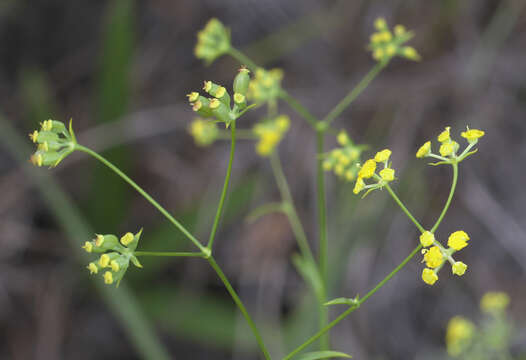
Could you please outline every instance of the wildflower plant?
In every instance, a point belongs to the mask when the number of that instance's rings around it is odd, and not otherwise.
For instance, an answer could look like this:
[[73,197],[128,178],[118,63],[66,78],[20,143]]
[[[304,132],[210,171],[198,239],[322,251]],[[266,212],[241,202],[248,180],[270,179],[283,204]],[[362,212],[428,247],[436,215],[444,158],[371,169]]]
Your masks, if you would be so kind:
[[[269,160],[281,200],[277,203],[263,204],[252,212],[249,218],[254,219],[272,212],[280,212],[286,215],[298,245],[299,253],[293,256],[293,263],[316,298],[320,330],[281,359],[286,360],[297,357],[308,346],[319,340],[319,350],[301,354],[303,359],[320,359],[351,356],[330,349],[330,329],[362,305],[411,260],[418,253],[422,253],[425,266],[421,276],[426,283],[432,285],[437,281],[439,271],[446,261],[450,262],[453,273],[460,276],[466,272],[467,265],[453,258],[453,254],[469,245],[469,235],[461,229],[450,235],[446,246],[435,237],[435,233],[450,206],[457,183],[459,163],[477,151],[474,147],[484,134],[482,130],[468,129],[460,134],[469,143],[461,152],[459,144],[451,139],[449,126],[438,136],[439,154],[432,153],[431,141],[426,142],[416,153],[417,158],[432,158],[439,161],[430,165],[450,165],[453,170],[453,179],[448,199],[436,222],[429,228],[424,228],[409,211],[391,188],[398,176],[391,160],[392,151],[388,149],[379,150],[371,158],[363,160],[362,156],[369,146],[355,144],[347,132],[335,130],[332,124],[396,55],[411,60],[421,60],[415,49],[406,45],[414,34],[398,24],[391,30],[381,17],[374,22],[375,31],[371,37],[369,47],[376,62],[363,79],[344,96],[324,118],[319,119],[282,87],[283,71],[278,69],[267,70],[259,66],[232,45],[229,31],[218,19],[211,19],[198,34],[195,55],[209,65],[220,56],[229,55],[240,62],[241,68],[233,77],[232,86],[225,86],[210,80],[205,81],[201,90],[190,91],[187,96],[191,109],[199,115],[187,128],[198,146],[207,146],[226,137],[230,140],[230,154],[222,190],[208,240],[198,239],[143,189],[116,166],[94,151],[77,143],[71,123],[68,129],[60,121],[48,120],[29,137],[39,145],[31,160],[36,166],[55,166],[67,156],[77,150],[85,153],[103,163],[136,190],[193,243],[197,251],[185,252],[162,252],[137,250],[142,230],[135,234],[127,233],[119,238],[114,235],[96,235],[95,239],[84,243],[83,248],[89,253],[100,255],[86,266],[90,274],[100,274],[106,284],[119,284],[132,263],[138,268],[142,267],[138,258],[144,256],[196,257],[204,259],[216,273],[249,325],[263,357],[268,360],[272,357],[259,330],[233,287],[214,257],[214,245],[229,186],[237,139],[243,137],[254,140],[256,154]],[[419,230],[421,236],[414,241],[418,245],[395,269],[363,296],[340,297],[330,300],[328,285],[328,247],[325,172],[331,172],[351,186],[354,193],[365,196],[375,190],[385,189]],[[316,137],[316,164],[317,194],[318,248],[314,251],[298,215],[279,156],[279,146],[292,124],[288,116],[280,114],[278,107],[280,101],[285,102],[310,125]],[[267,106],[267,115],[250,129],[237,129],[236,123],[247,111],[260,106]],[[333,322],[328,321],[328,306],[343,305],[348,307]],[[329,134],[336,134],[337,147],[327,152],[325,143]]]

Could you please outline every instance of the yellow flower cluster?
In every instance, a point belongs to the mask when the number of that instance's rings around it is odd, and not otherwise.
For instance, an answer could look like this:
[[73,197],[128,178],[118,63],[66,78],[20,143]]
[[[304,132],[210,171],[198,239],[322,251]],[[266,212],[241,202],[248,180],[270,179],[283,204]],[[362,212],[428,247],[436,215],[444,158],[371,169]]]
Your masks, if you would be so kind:
[[481,310],[486,313],[494,314],[498,314],[503,312],[508,306],[510,301],[509,297],[506,293],[502,292],[487,292],[482,298],[480,304]]
[[[389,159],[392,152],[388,149],[384,149],[384,150],[377,152],[374,158],[366,160],[360,167],[355,185],[353,191],[354,194],[358,194],[365,189],[369,189],[367,193],[364,196],[370,191],[382,187],[395,179],[395,170],[390,167]],[[364,179],[369,179],[373,177],[376,177],[377,183],[368,185],[364,181]],[[377,164],[383,164],[383,169],[379,171],[378,175],[376,176]]]
[[36,130],[28,136],[33,143],[37,144],[37,148],[30,158],[30,162],[36,166],[48,166],[55,167],[68,155],[74,151],[75,142],[74,138],[66,128],[64,123],[50,119],[42,122],[40,131]]
[[188,130],[194,139],[195,143],[199,146],[207,146],[213,143],[217,138],[219,131],[215,122],[206,120],[199,118],[195,118],[193,122],[189,126]]
[[284,115],[281,115],[273,119],[254,125],[253,131],[259,140],[256,145],[256,152],[261,156],[265,157],[271,154],[284,136],[290,126],[290,120],[288,116]]
[[446,343],[447,351],[450,356],[455,357],[461,354],[466,348],[470,346],[476,329],[475,325],[469,320],[461,316],[456,316],[451,318],[448,324],[446,332]]
[[479,141],[477,140],[485,135],[484,131],[475,129],[468,129],[460,134],[461,136],[468,140],[468,145],[462,153],[457,156],[457,152],[459,148],[459,144],[455,141],[451,139],[450,132],[451,127],[448,126],[438,135],[437,139],[440,144],[439,151],[440,156],[431,152],[431,141],[428,141],[421,146],[416,153],[416,158],[433,157],[445,161],[446,163],[459,162],[476,151],[470,151],[473,146]]
[[276,99],[279,95],[281,87],[281,82],[283,78],[283,71],[277,68],[269,70],[268,71],[262,68],[256,69],[254,78],[249,82],[247,97],[254,102],[260,103]]
[[356,178],[358,170],[357,165],[363,148],[354,144],[351,140],[346,132],[342,129],[337,136],[337,142],[341,147],[336,148],[326,154],[323,163],[323,167],[325,171],[332,171],[339,177],[347,181],[352,181]]
[[196,57],[203,60],[208,64],[214,61],[218,57],[226,53],[230,48],[230,31],[217,19],[212,17],[206,25],[205,28],[197,33],[198,41],[194,51]]
[[102,253],[98,260],[88,264],[87,268],[91,274],[97,274],[101,271],[105,270],[102,275],[105,283],[110,284],[114,283],[118,286],[129,266],[130,261],[137,267],[142,268],[142,266],[134,254],[136,248],[142,232],[142,230],[135,235],[129,232],[125,234],[119,240],[114,234],[103,235],[97,234],[95,239],[86,242],[82,247],[87,253]]
[[444,248],[435,238],[434,234],[429,231],[423,232],[420,236],[420,243],[425,249],[421,250],[424,257],[422,262],[425,262],[427,267],[422,271],[422,277],[423,281],[432,286],[438,279],[437,273],[442,266],[443,262],[447,259],[451,265],[452,273],[461,276],[467,271],[467,265],[460,261],[455,261],[451,255],[457,251],[462,249],[468,245],[467,241],[470,239],[467,233],[461,230],[452,233],[448,239],[448,249]]
[[374,21],[374,26],[377,31],[371,35],[370,40],[369,48],[372,52],[372,55],[374,59],[380,62],[387,62],[395,56],[403,57],[415,61],[419,61],[421,58],[417,51],[413,47],[407,46],[401,46],[413,37],[413,33],[406,30],[404,26],[400,25],[396,25],[392,33],[384,18],[379,18]]

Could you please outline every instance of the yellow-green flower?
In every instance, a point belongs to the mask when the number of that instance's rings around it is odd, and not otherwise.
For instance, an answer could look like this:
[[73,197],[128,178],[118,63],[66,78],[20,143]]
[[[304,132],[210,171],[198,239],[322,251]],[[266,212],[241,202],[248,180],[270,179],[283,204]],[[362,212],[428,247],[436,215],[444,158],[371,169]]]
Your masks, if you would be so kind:
[[103,276],[105,284],[109,284],[108,285],[113,283],[113,276],[111,272],[110,271],[106,271]]
[[83,247],[82,245],[82,247],[86,252],[91,253],[93,249],[93,244],[90,242],[86,241]]
[[203,29],[197,33],[198,41],[194,51],[196,57],[203,60],[207,63],[211,63],[218,57],[226,53],[230,47],[230,31],[218,20],[212,17]]
[[357,194],[363,190],[365,186],[365,184],[362,178],[360,177],[358,177],[355,184],[353,191],[354,194]]
[[475,129],[469,129],[461,133],[461,136],[465,138],[471,143],[478,141],[478,139],[484,136],[485,132],[481,130]]
[[510,301],[509,297],[506,293],[502,292],[487,292],[482,298],[480,304],[481,309],[483,312],[496,314],[501,312],[506,309]]
[[99,259],[99,265],[103,268],[108,267],[111,259],[109,255],[107,254],[102,254],[100,258]]
[[447,350],[449,355],[455,357],[459,356],[464,350],[468,348],[471,343],[475,330],[475,326],[472,322],[465,318],[460,316],[456,316],[451,318],[448,324],[446,332],[446,344]]
[[254,134],[258,137],[259,140],[256,145],[256,152],[261,156],[266,157],[273,153],[274,150],[285,135],[290,126],[290,119],[285,115],[281,115],[276,118],[255,125],[253,129]]
[[391,168],[383,168],[379,173],[379,174],[383,181],[389,182],[394,180],[395,172],[395,170]]
[[433,270],[425,267],[422,273],[422,280],[426,283],[430,285],[432,285],[438,280],[438,276],[436,274]]
[[439,142],[443,143],[449,140],[450,140],[450,128],[448,125],[443,132],[439,134],[438,138],[437,138]]
[[350,140],[346,132],[342,130],[342,131],[339,132],[337,136],[337,141],[341,146],[345,146],[349,144],[350,142]]
[[434,234],[429,231],[426,231],[420,235],[420,243],[421,243],[423,247],[427,247],[431,246],[434,242],[435,241],[435,237]]
[[427,250],[426,248],[424,255],[424,261],[426,262],[426,266],[430,268],[436,268],[442,264],[443,260],[443,255],[439,247],[438,246],[434,246]]
[[460,231],[456,231],[451,234],[448,239],[448,246],[453,249],[458,251],[462,249],[468,245],[467,241],[470,240],[470,239],[467,233],[461,230]]
[[215,123],[211,121],[207,121],[200,118],[195,118],[193,122],[189,125],[189,132],[192,136],[196,144],[200,146],[206,146],[211,144],[218,138],[219,131]]
[[416,154],[417,159],[418,158],[422,158],[430,154],[431,150],[431,143],[432,142],[428,141],[422,145],[418,150]]
[[359,179],[360,178],[370,178],[374,175],[376,168],[376,163],[374,159],[369,159],[362,165],[358,174]]
[[377,152],[374,158],[375,161],[379,163],[380,163],[384,162],[388,160],[392,152],[388,149],[384,149],[383,151]]
[[452,266],[452,273],[458,275],[458,276],[462,276],[466,271],[467,269],[467,265],[464,263],[460,261],[456,261]]
[[90,272],[90,274],[97,274],[98,272],[98,268],[96,264],[92,262],[90,262],[87,267],[87,268]]
[[130,232],[128,232],[120,238],[120,242],[125,246],[128,246],[134,239],[134,235]]
[[452,155],[456,150],[456,148],[458,145],[456,142],[452,141],[450,141],[442,144],[439,149],[440,154],[445,157],[448,156]]

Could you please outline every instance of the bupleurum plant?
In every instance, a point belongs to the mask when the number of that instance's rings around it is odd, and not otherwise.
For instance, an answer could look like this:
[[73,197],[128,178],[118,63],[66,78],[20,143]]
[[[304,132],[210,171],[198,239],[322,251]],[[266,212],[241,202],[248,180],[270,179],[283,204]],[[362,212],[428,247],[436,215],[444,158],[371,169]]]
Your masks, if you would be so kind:
[[[369,146],[356,144],[345,130],[335,130],[332,123],[367,87],[370,83],[396,56],[414,61],[422,59],[413,47],[405,45],[415,34],[398,24],[391,30],[382,17],[374,22],[375,31],[370,38],[369,49],[375,64],[359,83],[346,94],[323,119],[319,119],[282,87],[284,72],[280,69],[263,69],[232,45],[230,31],[217,19],[210,20],[203,30],[199,31],[194,54],[208,65],[221,56],[228,55],[239,61],[241,67],[233,79],[232,86],[221,85],[210,80],[204,82],[202,91],[191,91],[187,96],[191,109],[198,115],[187,128],[198,146],[208,146],[221,139],[230,139],[230,154],[222,190],[208,240],[198,239],[144,190],[112,163],[94,151],[78,143],[70,121],[68,129],[61,121],[47,120],[41,124],[41,129],[30,134],[31,140],[38,145],[30,161],[37,166],[56,166],[71,153],[77,150],[86,153],[104,164],[134,188],[195,245],[197,252],[161,252],[136,250],[143,230],[135,234],[129,232],[119,237],[113,234],[97,235],[82,246],[89,253],[100,255],[86,266],[90,274],[100,274],[106,284],[118,286],[131,264],[141,268],[138,258],[142,256],[198,257],[208,262],[222,282],[249,325],[257,342],[263,358],[302,359],[321,359],[351,356],[330,349],[330,330],[372,296],[416,255],[421,252],[425,266],[420,276],[426,284],[433,285],[438,279],[438,273],[447,261],[451,266],[452,273],[461,276],[467,271],[467,265],[453,258],[454,254],[468,245],[469,235],[463,230],[453,231],[445,245],[434,236],[449,208],[456,188],[460,163],[477,151],[474,147],[484,134],[482,130],[468,129],[460,134],[468,143],[461,152],[459,144],[450,137],[450,126],[438,136],[439,147],[438,154],[434,153],[429,140],[417,150],[416,157],[436,159],[431,165],[446,165],[452,168],[453,178],[448,198],[435,223],[429,228],[420,224],[395,193],[392,187],[398,175],[391,161],[391,149],[380,150],[371,158],[363,160],[362,156]],[[292,261],[317,300],[317,311],[319,315],[319,331],[288,354],[271,354],[257,327],[231,283],[215,260],[213,247],[228,191],[237,141],[240,137],[253,140],[256,153],[269,161],[281,198],[278,203],[265,204],[253,211],[250,217],[254,219],[272,212],[281,212],[288,218],[300,252],[292,257]],[[352,184],[354,194],[363,194],[362,198],[375,190],[385,189],[421,233],[415,249],[391,272],[363,296],[330,298],[328,291],[328,247],[325,173],[330,171],[345,182]],[[317,151],[312,157],[316,164],[317,193],[318,249],[314,251],[296,210],[289,186],[281,165],[278,148],[293,124],[288,116],[280,113],[278,107],[280,101],[284,101],[303,119],[310,125],[316,137]],[[237,123],[245,113],[255,107],[266,107],[268,113],[250,129],[237,129]],[[348,308],[330,322],[328,316],[329,305],[344,305]],[[327,151],[325,142],[328,134],[336,134],[337,148]],[[317,351],[303,352],[305,348],[319,340]]]

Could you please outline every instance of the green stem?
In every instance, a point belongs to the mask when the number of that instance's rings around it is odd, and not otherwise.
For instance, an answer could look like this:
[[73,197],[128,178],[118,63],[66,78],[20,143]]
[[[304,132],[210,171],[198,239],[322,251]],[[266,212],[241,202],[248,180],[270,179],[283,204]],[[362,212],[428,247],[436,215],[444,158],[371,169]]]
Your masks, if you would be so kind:
[[434,233],[440,224],[446,213],[450,205],[456,188],[458,177],[458,163],[455,162],[451,164],[453,168],[453,177],[452,184],[448,198],[444,207],[439,217],[434,225],[430,231],[432,233]]
[[397,273],[420,251],[422,245],[418,245],[402,262],[360,300],[356,306],[351,307],[341,314],[334,320],[326,326],[311,337],[305,342],[299,346],[285,357],[284,356],[283,360],[288,360],[329,331],[333,327],[358,308],[370,297],[375,293],[383,286]]
[[154,256],[175,257],[205,257],[206,255],[201,252],[161,252],[139,251],[135,251],[133,254],[136,256]]
[[[324,151],[324,147],[325,127],[317,127],[317,170],[317,198],[318,215],[319,237],[319,262],[320,276],[322,280],[324,292],[322,302],[326,302],[328,282],[328,246],[327,227],[325,181],[325,173],[323,167],[323,160],[322,155]],[[320,314],[320,328],[322,328],[328,324],[328,310],[326,310]],[[322,350],[327,350],[329,347],[329,332],[321,338],[321,346]]]
[[75,144],[75,149],[86,153],[98,160],[109,168],[113,171],[129,184],[145,198],[149,202],[158,210],[176,227],[189,239],[204,253],[210,252],[181,224],[166,210],[156,201],[138,185],[125,174],[118,168],[106,159],[94,151],[88,148],[78,144]]
[[255,71],[258,67],[250,58],[243,53],[237,49],[233,47],[230,47],[229,51],[228,49],[228,54],[235,58],[239,62],[243,65],[247,67],[252,71]]
[[225,179],[219,203],[212,228],[207,246],[208,250],[212,250],[212,248],[215,237],[219,223],[225,200],[231,176],[232,166],[235,152],[236,138],[236,122],[235,120],[231,122],[231,144],[230,155]]
[[270,156],[270,161],[274,176],[283,202],[282,209],[288,218],[302,254],[307,259],[315,264],[315,260],[308,242],[305,232],[295,208],[292,196],[280,162],[279,156],[276,151]]
[[294,98],[290,95],[289,95],[287,91],[282,88],[279,93],[279,97],[283,100],[288,103],[288,105],[306,120],[313,128],[317,127],[318,120],[315,116],[311,114],[307,108],[306,108]]
[[226,276],[221,269],[212,256],[210,256],[207,260],[215,271],[223,283],[235,303],[246,320],[252,331],[263,355],[266,360],[270,360],[271,358],[259,332],[256,326],[236,292],[233,288]]
[[340,102],[336,105],[324,119],[323,122],[329,124],[343,112],[367,87],[370,83],[387,64],[379,61],[364,77]]
[[420,232],[425,232],[425,230],[422,225],[418,222],[401,201],[388,184],[385,185],[385,186],[392,197],[399,206],[412,222],[413,222]]

